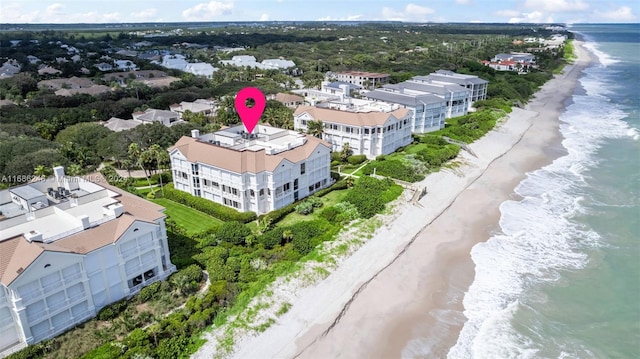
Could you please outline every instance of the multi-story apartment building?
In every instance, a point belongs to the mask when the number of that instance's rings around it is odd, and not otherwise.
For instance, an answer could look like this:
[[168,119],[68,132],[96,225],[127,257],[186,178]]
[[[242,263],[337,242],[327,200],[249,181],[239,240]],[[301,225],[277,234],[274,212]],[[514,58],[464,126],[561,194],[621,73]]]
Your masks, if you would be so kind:
[[294,129],[298,130],[307,131],[309,121],[322,121],[324,127],[322,138],[331,144],[333,151],[340,151],[346,143],[354,154],[363,154],[373,160],[376,156],[390,154],[399,148],[412,143],[411,130],[411,121],[412,115],[411,111],[405,108],[400,109],[395,105],[395,110],[387,112],[377,111],[358,112],[355,108],[348,111],[308,106],[299,106],[294,113]]
[[169,148],[174,187],[179,190],[231,207],[243,212],[252,211],[261,214],[283,207],[330,185],[330,145],[320,139],[293,131],[258,124],[251,134],[244,132],[244,127],[240,125],[204,135],[194,130],[191,137],[184,136],[173,146]]
[[402,92],[392,91],[388,89],[382,88],[363,94],[366,98],[386,103],[396,104],[411,111],[411,131],[414,133],[423,133],[432,132],[444,128],[448,108],[446,100],[431,94],[427,94],[420,92]]
[[460,74],[447,70],[437,70],[437,71],[426,76],[416,76],[409,80],[410,81],[425,83],[444,84],[442,85],[451,84],[456,84],[467,88],[470,92],[469,107],[471,107],[475,101],[482,100],[486,100],[488,85],[489,82],[474,75]]
[[347,71],[343,72],[331,73],[329,77],[335,77],[336,81],[343,82],[358,85],[364,88],[373,89],[389,82],[389,74],[358,71]]
[[390,84],[382,86],[384,90],[402,94],[402,93],[421,95],[422,94],[430,94],[445,100],[447,109],[446,118],[459,117],[467,114],[469,108],[470,90],[457,84],[441,84],[412,81],[406,81],[398,84]]
[[148,284],[165,278],[176,270],[170,261],[163,208],[111,186],[100,176],[82,178],[65,176],[63,167],[55,167],[55,177],[0,191],[0,299],[0,357],[26,346],[55,336],[96,315],[98,310],[115,301],[132,295]]

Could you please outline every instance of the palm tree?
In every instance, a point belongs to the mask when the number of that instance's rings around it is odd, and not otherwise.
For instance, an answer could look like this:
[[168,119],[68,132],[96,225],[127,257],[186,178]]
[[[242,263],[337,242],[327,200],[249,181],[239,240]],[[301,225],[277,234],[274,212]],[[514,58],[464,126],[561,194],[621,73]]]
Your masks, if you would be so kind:
[[324,131],[324,126],[322,121],[320,120],[316,120],[318,121],[310,120],[312,121],[308,121],[307,128],[307,133],[313,136],[321,139]]
[[38,166],[34,168],[34,175],[41,178],[45,178],[46,177],[50,174],[49,169],[50,168],[43,166],[45,165],[38,165]]
[[347,141],[345,144],[344,142],[342,149],[340,153],[340,158],[342,162],[346,162],[349,156],[351,156],[353,152],[350,148],[350,145]]
[[128,154],[131,161],[139,166],[143,171],[150,187],[151,187],[151,185],[149,177],[145,168],[144,169],[143,160],[143,155],[142,157],[143,152],[140,148],[140,146],[136,143],[131,143],[128,148]]

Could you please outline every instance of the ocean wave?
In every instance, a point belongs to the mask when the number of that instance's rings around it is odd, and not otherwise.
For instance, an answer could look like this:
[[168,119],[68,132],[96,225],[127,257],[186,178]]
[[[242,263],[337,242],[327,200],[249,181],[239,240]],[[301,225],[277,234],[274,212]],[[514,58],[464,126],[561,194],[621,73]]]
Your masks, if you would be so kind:
[[590,40],[590,36],[585,36],[586,41],[583,46],[597,56],[599,63],[606,67],[621,62],[620,60],[600,50],[598,44]]
[[[588,171],[599,164],[596,154],[605,141],[617,138],[629,138],[637,140],[638,131],[622,120],[629,115],[609,99],[607,72],[599,65],[586,70],[580,82],[587,95],[573,95],[572,102],[561,116],[560,130],[564,138],[562,143],[568,153],[542,169],[532,172],[516,187],[515,192],[523,199],[507,201],[501,204],[500,233],[473,247],[471,255],[476,267],[476,276],[463,300],[467,320],[454,347],[448,352],[448,359],[473,358],[536,358],[543,347],[542,340],[534,340],[515,329],[512,324],[515,313],[523,310],[520,300],[534,284],[558,281],[564,271],[584,268],[589,262],[583,249],[601,246],[600,235],[572,220],[586,211],[584,204],[588,188]],[[603,65],[614,63],[612,58],[598,55]],[[589,351],[576,345],[575,350],[590,358]],[[559,348],[554,356],[571,354]]]

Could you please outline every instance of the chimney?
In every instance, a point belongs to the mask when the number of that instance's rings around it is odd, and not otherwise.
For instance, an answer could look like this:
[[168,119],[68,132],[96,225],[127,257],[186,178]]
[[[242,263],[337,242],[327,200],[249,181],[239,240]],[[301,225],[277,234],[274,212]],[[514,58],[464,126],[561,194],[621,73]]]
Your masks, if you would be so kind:
[[29,232],[24,234],[25,239],[30,242],[36,241],[37,242],[43,242],[43,237],[42,233],[36,230],[32,230]]
[[191,137],[197,139],[199,138],[199,130],[195,129],[191,131]]
[[82,215],[77,217],[80,221],[83,228],[84,229],[88,229],[90,224],[89,217],[86,215]]

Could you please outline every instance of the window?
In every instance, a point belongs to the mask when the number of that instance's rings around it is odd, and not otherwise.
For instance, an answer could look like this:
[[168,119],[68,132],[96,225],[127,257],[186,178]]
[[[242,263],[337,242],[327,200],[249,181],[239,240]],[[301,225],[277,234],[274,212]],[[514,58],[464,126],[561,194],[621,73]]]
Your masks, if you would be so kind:
[[200,181],[198,177],[194,177],[193,180],[193,184],[194,188],[199,188],[200,186]]
[[192,164],[191,166],[192,170],[192,174],[195,175],[199,175],[199,171],[198,164]]
[[216,188],[219,188],[219,183],[217,182],[212,182],[212,186]]
[[238,194],[238,190],[235,188],[231,188],[231,193],[235,196],[239,195]]
[[306,165],[305,163],[301,163],[300,168],[300,172],[301,174],[305,174],[306,170]]
[[286,183],[285,185],[284,183],[283,190],[286,191],[290,190],[291,186],[291,183]]
[[252,188],[250,191],[250,196],[253,198],[255,198],[255,192]]
[[294,182],[294,190],[298,190],[298,179],[295,179]]
[[205,179],[203,179],[203,184],[205,187],[209,187],[211,183],[209,180]]
[[264,189],[260,189],[259,194],[260,197],[263,197],[264,195]]
[[367,128],[364,129],[364,134],[367,135],[368,135],[370,130]]

